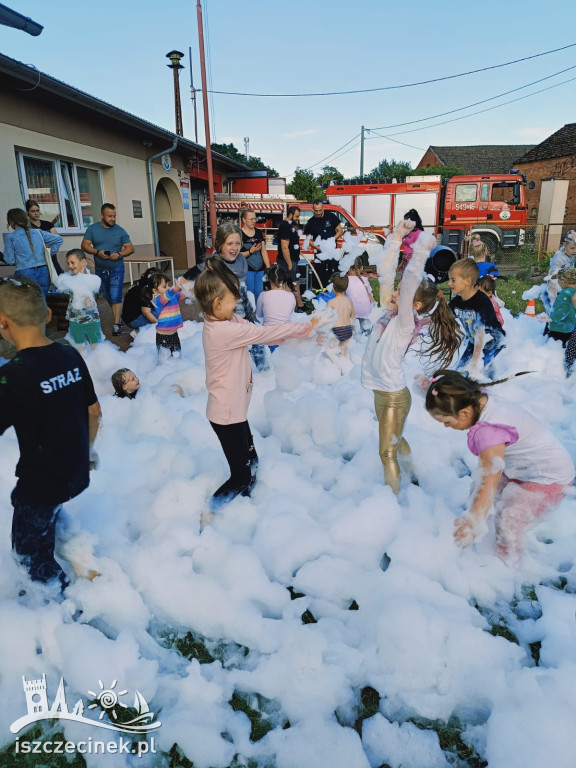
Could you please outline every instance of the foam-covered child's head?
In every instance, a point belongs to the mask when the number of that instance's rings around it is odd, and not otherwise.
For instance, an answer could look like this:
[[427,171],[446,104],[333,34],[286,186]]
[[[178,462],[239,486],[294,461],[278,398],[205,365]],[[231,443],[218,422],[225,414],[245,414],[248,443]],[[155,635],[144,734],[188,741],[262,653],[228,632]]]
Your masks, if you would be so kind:
[[48,308],[41,288],[34,280],[25,276],[0,278],[0,315],[5,317],[16,325],[22,327],[43,327],[48,320]]

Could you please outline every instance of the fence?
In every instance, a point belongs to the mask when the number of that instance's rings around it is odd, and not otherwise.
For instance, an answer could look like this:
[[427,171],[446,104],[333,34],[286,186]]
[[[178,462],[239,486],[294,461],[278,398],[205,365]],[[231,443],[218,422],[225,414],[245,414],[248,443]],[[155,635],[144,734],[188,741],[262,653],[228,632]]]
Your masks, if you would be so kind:
[[498,246],[495,251],[491,245],[491,261],[501,266],[504,270],[527,269],[541,265],[546,266],[546,260],[559,249],[567,233],[571,230],[576,230],[576,223],[546,224],[538,224],[525,227],[524,243],[517,245],[503,248]]

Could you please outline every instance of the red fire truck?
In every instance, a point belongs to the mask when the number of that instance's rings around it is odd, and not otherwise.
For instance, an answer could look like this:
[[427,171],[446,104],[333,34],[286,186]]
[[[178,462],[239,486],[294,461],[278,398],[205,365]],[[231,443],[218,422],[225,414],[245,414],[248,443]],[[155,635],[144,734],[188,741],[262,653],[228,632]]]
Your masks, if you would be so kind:
[[443,183],[440,176],[408,176],[405,183],[335,185],[327,187],[326,196],[330,203],[339,205],[352,216],[363,230],[381,235],[395,226],[409,209],[417,209],[425,229],[441,237],[441,243],[448,246],[458,253],[463,253],[465,236],[470,232],[477,232],[493,254],[500,248],[515,247],[524,243],[526,220],[525,175],[512,172],[508,174],[475,176],[456,176]]
[[[215,202],[218,225],[225,220],[231,220],[240,225],[240,216],[243,209],[249,208],[255,212],[257,218],[256,227],[261,229],[266,238],[266,248],[272,262],[276,261],[278,249],[276,235],[279,225],[286,215],[287,208],[296,204],[300,209],[299,229],[303,230],[306,223],[313,214],[312,204],[300,202],[292,195],[251,194],[247,193],[215,194]],[[339,205],[326,203],[324,208],[333,212],[339,219],[342,224],[344,232],[361,233],[361,229],[353,216]],[[205,203],[205,227],[209,234],[207,252],[211,252],[211,242],[208,218],[208,203]],[[301,237],[301,246],[305,238]],[[307,251],[302,252],[312,253],[311,249]],[[338,244],[343,245],[341,240]]]

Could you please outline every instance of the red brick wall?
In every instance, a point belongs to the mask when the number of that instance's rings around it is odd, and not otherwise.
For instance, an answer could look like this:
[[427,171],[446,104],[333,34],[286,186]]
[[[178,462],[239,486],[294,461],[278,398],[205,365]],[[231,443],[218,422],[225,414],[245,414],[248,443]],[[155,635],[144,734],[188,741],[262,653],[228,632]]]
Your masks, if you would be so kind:
[[535,188],[531,190],[526,188],[528,224],[536,224],[537,213],[533,218],[532,213],[533,209],[538,209],[539,204],[542,180],[552,178],[569,180],[569,185],[566,205],[567,211],[564,221],[567,224],[576,224],[576,154],[570,156],[543,161],[519,164],[514,166],[527,175],[527,182],[535,181]]
[[438,158],[434,152],[429,148],[419,162],[415,169],[416,170],[429,167],[434,167],[441,164],[440,160]]

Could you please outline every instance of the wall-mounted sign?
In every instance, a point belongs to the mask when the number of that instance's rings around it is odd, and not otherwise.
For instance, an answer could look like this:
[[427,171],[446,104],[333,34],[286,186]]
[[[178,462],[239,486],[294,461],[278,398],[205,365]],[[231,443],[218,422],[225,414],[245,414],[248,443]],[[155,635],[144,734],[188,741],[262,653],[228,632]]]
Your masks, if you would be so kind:
[[161,160],[162,166],[165,172],[165,173],[169,174],[172,168],[171,162],[171,158],[170,154],[166,154],[162,155]]
[[183,203],[183,207],[186,211],[190,208],[189,199],[189,192],[190,184],[189,179],[180,178],[180,184],[182,193]]
[[141,218],[143,217],[142,210],[142,202],[139,200],[132,200],[133,212],[133,217],[136,218]]

